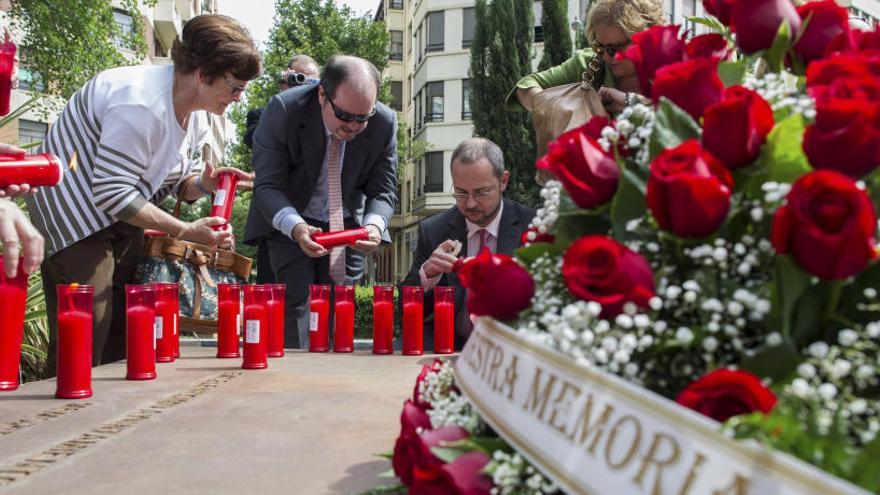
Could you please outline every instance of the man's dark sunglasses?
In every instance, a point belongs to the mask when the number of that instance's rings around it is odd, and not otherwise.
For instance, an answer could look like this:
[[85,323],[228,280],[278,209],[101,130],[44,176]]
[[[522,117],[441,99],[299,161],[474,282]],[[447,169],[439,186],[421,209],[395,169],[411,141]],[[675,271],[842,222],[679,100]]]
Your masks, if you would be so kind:
[[351,114],[340,109],[335,105],[329,96],[329,92],[325,91],[325,95],[327,100],[330,104],[336,118],[347,123],[355,122],[360,123],[366,123],[371,117],[375,115],[376,111],[375,106],[370,113],[362,115],[357,115]]
[[594,40],[591,44],[593,49],[597,55],[601,55],[607,53],[610,57],[614,57],[617,53],[621,52],[627,48],[631,44],[631,40],[621,44],[608,45],[602,44]]

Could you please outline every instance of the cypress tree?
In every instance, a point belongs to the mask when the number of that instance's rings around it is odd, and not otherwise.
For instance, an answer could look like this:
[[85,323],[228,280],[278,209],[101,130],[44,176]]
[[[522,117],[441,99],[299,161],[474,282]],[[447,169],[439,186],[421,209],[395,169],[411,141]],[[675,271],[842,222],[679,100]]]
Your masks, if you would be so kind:
[[571,39],[566,12],[567,5],[565,0],[543,0],[543,7],[541,21],[544,37],[544,49],[542,58],[538,70],[544,70],[562,63],[571,57]]

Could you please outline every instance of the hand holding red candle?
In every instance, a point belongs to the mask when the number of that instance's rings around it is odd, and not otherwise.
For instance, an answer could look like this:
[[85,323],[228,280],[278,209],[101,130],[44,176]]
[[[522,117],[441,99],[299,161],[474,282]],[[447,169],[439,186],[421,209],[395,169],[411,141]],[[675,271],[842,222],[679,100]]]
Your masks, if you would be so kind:
[[360,240],[370,240],[370,235],[368,231],[364,226],[359,228],[342,230],[343,231],[316,232],[311,235],[312,239],[318,244],[328,250],[338,246],[349,245],[353,245]]

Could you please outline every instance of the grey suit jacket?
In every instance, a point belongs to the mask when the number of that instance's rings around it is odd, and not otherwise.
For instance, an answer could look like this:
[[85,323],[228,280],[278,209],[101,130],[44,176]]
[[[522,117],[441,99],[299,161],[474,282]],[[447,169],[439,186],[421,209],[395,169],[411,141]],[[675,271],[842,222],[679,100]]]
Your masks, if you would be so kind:
[[[430,256],[434,249],[447,239],[459,240],[463,246],[462,255],[473,256],[479,253],[466,253],[468,242],[465,218],[454,205],[448,210],[423,220],[419,225],[418,244],[411,269],[401,285],[420,285],[420,268]],[[499,236],[497,240],[497,253],[512,255],[515,249],[519,248],[521,235],[527,228],[535,214],[534,210],[512,200],[505,198],[503,211],[499,226]],[[442,276],[438,284],[455,286],[456,338],[457,347],[468,337],[462,323],[467,312],[465,301],[465,292],[456,273],[449,273]],[[431,315],[433,310],[433,290],[425,295],[425,315]],[[425,329],[432,328],[432,325],[426,325]]]
[[[273,232],[272,219],[282,208],[293,206],[302,214],[309,202],[315,189],[323,161],[327,139],[319,105],[317,85],[306,85],[289,89],[271,98],[261,117],[253,138],[253,167],[256,174],[253,197],[253,203],[245,230],[244,242],[253,243]],[[396,113],[383,104],[377,102],[375,115],[371,118],[365,130],[346,144],[343,162],[342,189],[346,227],[362,225],[364,214],[375,213],[383,217],[389,226],[397,199],[397,143],[396,139],[397,123]],[[382,240],[389,242],[391,238],[385,230]]]

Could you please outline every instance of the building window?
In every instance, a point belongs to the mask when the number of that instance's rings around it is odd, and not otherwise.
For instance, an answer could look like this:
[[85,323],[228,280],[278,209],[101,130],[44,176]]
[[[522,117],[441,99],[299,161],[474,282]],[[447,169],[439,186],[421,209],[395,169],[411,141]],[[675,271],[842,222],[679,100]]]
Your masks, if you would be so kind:
[[404,8],[403,1],[404,0],[390,0],[389,5],[389,9],[401,10]]
[[42,142],[46,138],[48,131],[48,124],[41,122],[32,121],[24,119],[18,119],[19,130],[18,134],[19,142],[19,146]]
[[669,22],[674,22],[675,15],[674,4],[674,0],[663,0],[663,10],[667,15]]
[[416,126],[419,130],[423,125],[422,102],[422,90],[415,96],[415,106]]
[[403,32],[398,30],[390,30],[390,60],[403,60]]
[[398,111],[402,111],[403,109],[402,81],[391,81],[390,87],[392,100],[391,101],[391,107]]
[[541,22],[543,3],[540,1],[535,1],[533,4],[534,28],[534,42],[543,42],[544,40],[543,28],[542,27]]
[[25,67],[20,67],[18,71],[19,81],[19,89],[26,91],[42,93],[45,89],[44,85],[36,73]]
[[463,11],[462,48],[470,48],[473,39],[475,28],[475,8],[471,7],[469,8],[464,8]]
[[436,82],[430,82],[426,84],[426,108],[425,122],[442,122],[444,119],[444,85],[443,81],[438,81]]
[[425,154],[425,181],[424,192],[431,193],[443,192],[443,152],[429,152]]
[[470,120],[472,117],[470,102],[471,91],[469,79],[462,79],[462,120]]
[[444,12],[442,11],[429,13],[427,17],[427,52],[444,51]]
[[412,192],[411,182],[407,179],[404,191],[404,212],[408,214],[411,210],[411,190]]
[[116,24],[118,32],[114,36],[114,43],[117,47],[131,50],[134,32],[134,26],[132,16],[124,11],[118,10],[114,10],[113,13],[114,21]]
[[691,33],[696,33],[697,24],[693,22],[688,20],[689,19],[696,16],[696,6],[697,0],[683,0],[682,4],[683,16],[682,23],[684,24],[685,30]]
[[411,41],[408,47],[407,53],[410,54],[412,53],[412,48],[414,43],[412,42],[413,38],[412,29],[411,23],[407,28],[407,36]]

